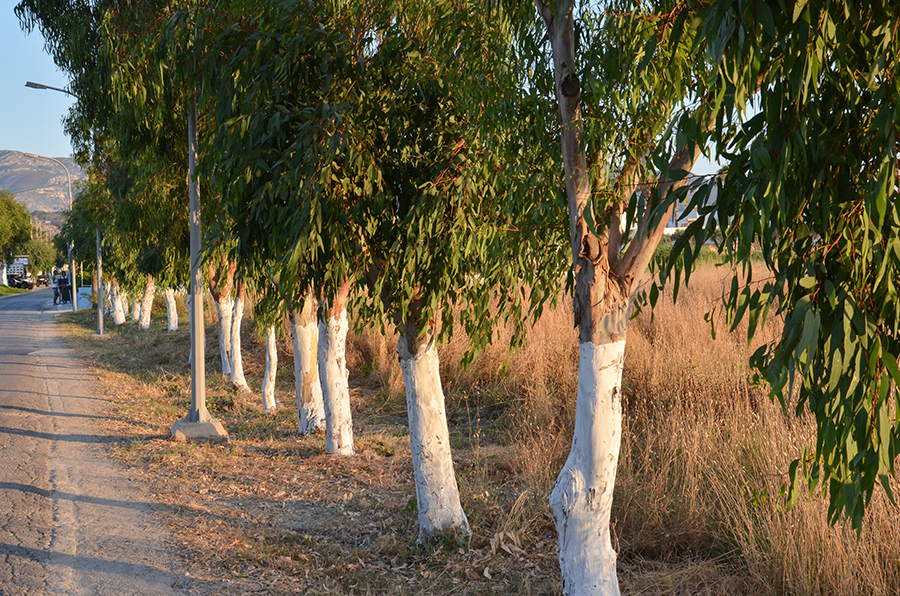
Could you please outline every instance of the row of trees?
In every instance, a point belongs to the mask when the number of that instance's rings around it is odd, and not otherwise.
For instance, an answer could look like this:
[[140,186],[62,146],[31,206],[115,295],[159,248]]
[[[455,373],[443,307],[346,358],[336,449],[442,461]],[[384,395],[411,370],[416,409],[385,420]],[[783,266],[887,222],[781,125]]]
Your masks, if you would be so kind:
[[[792,465],[792,497],[801,474],[830,494],[832,521],[844,514],[857,526],[876,483],[888,486],[900,440],[896,417],[898,332],[897,147],[896,8],[889,3],[731,2],[636,1],[523,3],[497,2],[192,0],[144,2],[23,0],[16,9],[26,28],[39,27],[78,100],[66,125],[91,175],[66,228],[82,251],[94,245],[75,231],[103,231],[105,256],[119,286],[134,295],[188,284],[187,136],[197,133],[207,282],[218,306],[223,369],[241,389],[239,333],[244,291],[256,293],[257,317],[268,328],[285,315],[292,323],[300,432],[324,431],[329,452],[352,454],[353,437],[343,348],[350,312],[356,321],[395,328],[406,390],[421,536],[468,529],[453,471],[435,344],[461,327],[477,350],[491,340],[494,322],[512,320],[521,342],[526,322],[565,287],[572,292],[580,348],[576,423],[571,454],[551,494],[565,594],[618,594],[609,522],[621,430],[621,375],[630,313],[646,294],[653,303],[664,280],[686,278],[699,248],[721,230],[720,249],[736,268],[727,304],[734,322],[749,316],[751,333],[770,312],[785,316],[784,336],[753,357],[777,397],[788,403],[794,374],[802,380],[796,411],[813,411],[820,430],[815,450]],[[720,177],[692,182],[697,206],[717,183],[720,200],[681,238],[656,283],[647,274],[673,205],[688,196],[688,173],[709,140],[731,165]],[[760,285],[750,277],[750,252],[759,242],[773,277]]]
[[14,194],[6,190],[0,190],[0,284],[8,286],[7,275],[7,266],[16,255],[30,255],[31,267],[36,271],[49,271],[56,263],[58,253],[44,241],[34,238],[32,218],[25,204],[15,198]]

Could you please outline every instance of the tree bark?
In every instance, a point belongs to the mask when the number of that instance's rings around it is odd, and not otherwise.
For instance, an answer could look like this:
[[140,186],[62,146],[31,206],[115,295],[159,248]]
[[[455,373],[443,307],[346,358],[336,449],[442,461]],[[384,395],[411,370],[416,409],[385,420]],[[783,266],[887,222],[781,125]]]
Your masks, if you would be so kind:
[[1,260],[0,263],[0,285],[8,286],[8,279],[7,277],[8,273],[7,268],[7,264],[5,260]]
[[209,266],[210,292],[215,302],[218,316],[218,333],[222,374],[230,378],[232,369],[231,328],[233,301],[232,297],[233,281],[237,265],[233,262],[226,262],[224,257],[216,268],[212,262]]
[[[621,433],[620,380],[628,321],[633,301],[664,228],[668,213],[651,230],[649,209],[637,215],[639,227],[623,255],[622,219],[633,189],[634,162],[619,173],[623,180],[621,196],[611,202],[607,218],[594,216],[593,221],[609,220],[612,224],[594,234],[588,226],[584,211],[591,209],[592,190],[587,158],[582,141],[583,124],[580,108],[580,82],[576,67],[574,23],[574,0],[551,3],[536,0],[536,7],[546,27],[552,49],[556,92],[559,107],[562,154],[569,214],[573,271],[575,282],[573,301],[574,322],[579,332],[580,359],[575,428],[570,456],[551,493],[551,505],[559,536],[563,592],[567,596],[619,596],[615,562],[617,558],[610,539],[609,519]],[[698,154],[698,149],[680,151],[669,164],[669,170],[690,170]],[[659,181],[659,193],[665,193],[685,183],[687,178],[677,181],[669,179]],[[596,146],[594,160],[599,164],[603,157]]]
[[155,295],[155,280],[152,275],[147,275],[147,282],[141,303],[139,319],[141,329],[144,330],[148,329],[150,325],[152,308]]
[[274,393],[277,368],[277,352],[275,326],[271,326],[267,329],[266,336],[266,360],[264,376],[262,386],[263,408],[265,413],[269,415],[274,415],[276,411],[276,405]]
[[134,325],[138,324],[140,322],[141,308],[141,301],[138,296],[134,296],[131,303],[131,324]]
[[222,373],[225,376],[230,377],[232,369],[232,357],[231,334],[233,307],[233,301],[230,295],[221,294],[215,303],[218,317],[218,333]]
[[326,309],[327,319],[319,323],[318,365],[322,388],[326,427],[326,451],[340,455],[353,455],[353,434],[349,392],[348,375],[345,359],[346,336],[348,331],[347,308],[347,301],[349,294],[349,283],[345,282],[330,309]]
[[102,302],[103,313],[105,317],[111,317],[113,308],[112,303],[113,298],[112,293],[112,285],[108,279],[103,279],[101,286],[100,295]]
[[414,324],[407,324],[398,341],[398,355],[406,390],[411,448],[417,500],[420,539],[433,537],[445,531],[453,530],[465,534],[470,532],[468,521],[461,505],[453,465],[445,407],[445,401],[439,373],[439,359],[431,328],[421,338]]
[[618,341],[599,345],[588,342],[580,344],[580,350],[575,429],[570,455],[551,492],[550,503],[559,538],[560,548],[559,556],[564,594],[610,596],[620,594],[616,571],[616,554],[610,539],[610,517],[621,438],[622,417],[620,388],[624,356],[625,338]]
[[123,307],[123,301],[125,298],[117,281],[113,279],[112,292],[112,298],[113,318],[115,325],[119,326],[126,322],[126,318],[125,311]]
[[244,377],[241,347],[241,333],[242,321],[244,313],[244,299],[243,282],[237,283],[237,292],[233,307],[233,312],[231,324],[230,342],[231,352],[231,382],[234,389],[247,393],[252,392]]
[[177,331],[179,324],[177,306],[175,294],[175,290],[172,288],[167,288],[165,291],[165,297],[167,309],[167,331],[172,332]]
[[305,299],[302,311],[291,311],[291,331],[293,346],[294,371],[298,416],[299,434],[310,435],[325,429],[325,414],[322,387],[319,376],[317,356],[318,342],[318,326],[314,296],[310,293]]

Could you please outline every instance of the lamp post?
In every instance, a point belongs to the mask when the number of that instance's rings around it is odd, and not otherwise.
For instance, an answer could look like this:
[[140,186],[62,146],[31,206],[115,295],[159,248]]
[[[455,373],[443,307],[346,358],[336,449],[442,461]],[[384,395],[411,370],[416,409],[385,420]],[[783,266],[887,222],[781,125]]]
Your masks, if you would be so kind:
[[[103,278],[102,277],[102,271],[101,234],[98,226],[96,232],[96,258],[97,262],[96,267],[98,321],[97,335],[104,336],[103,304],[101,299]],[[33,89],[58,91],[74,97],[74,94],[67,90],[30,81],[27,81],[25,86]],[[77,286],[73,286],[73,312],[77,311]],[[71,184],[68,169],[66,168],[67,176],[69,179],[69,208],[71,212],[72,207]],[[70,266],[72,270],[73,280],[74,282],[74,262],[72,261]],[[48,158],[58,162],[65,168],[64,164],[52,158]],[[71,260],[71,242],[70,244],[70,262]]]
[[[57,163],[65,169],[67,176],[68,195],[69,209],[71,213],[73,203],[71,189],[71,177],[68,169],[63,162],[55,158],[29,153],[23,153],[26,157],[49,160]],[[68,253],[70,270],[72,277],[71,285],[73,290],[72,301],[73,312],[77,312],[77,286],[76,284],[74,259],[72,255],[72,251],[73,245],[71,240],[68,247]]]

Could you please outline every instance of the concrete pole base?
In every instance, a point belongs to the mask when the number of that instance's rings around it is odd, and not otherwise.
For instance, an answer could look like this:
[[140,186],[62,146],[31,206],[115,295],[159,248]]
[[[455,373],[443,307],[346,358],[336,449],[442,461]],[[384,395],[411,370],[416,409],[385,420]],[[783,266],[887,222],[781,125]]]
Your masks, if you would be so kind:
[[177,421],[174,425],[171,431],[171,435],[174,440],[178,442],[203,442],[228,443],[228,434],[221,423],[218,419],[213,419],[208,422],[202,422],[192,423],[182,420]]

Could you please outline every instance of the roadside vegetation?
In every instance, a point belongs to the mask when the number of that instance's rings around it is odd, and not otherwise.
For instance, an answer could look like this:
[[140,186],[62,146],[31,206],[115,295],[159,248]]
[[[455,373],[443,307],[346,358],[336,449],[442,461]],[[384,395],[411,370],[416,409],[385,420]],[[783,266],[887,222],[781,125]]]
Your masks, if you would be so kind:
[[[472,528],[472,536],[447,536],[419,544],[403,381],[397,362],[396,339],[365,328],[350,334],[347,351],[357,455],[341,459],[325,453],[324,435],[298,436],[290,338],[280,329],[276,416],[264,415],[259,390],[264,367],[265,344],[251,319],[244,327],[245,374],[255,394],[237,393],[220,373],[216,350],[207,350],[209,409],[228,428],[228,445],[176,444],[168,439],[170,426],[187,411],[190,400],[188,329],[166,333],[164,305],[160,299],[149,330],[109,325],[107,341],[94,339],[95,311],[61,315],[74,348],[98,371],[101,392],[112,408],[105,423],[116,457],[152,486],[195,578],[232,582],[237,593],[296,594],[561,594],[556,533],[547,503],[551,486],[569,451],[573,424],[578,355],[569,302],[562,298],[529,331],[525,347],[511,353],[504,331],[466,370],[458,366],[468,345],[460,335],[439,348],[453,451],[462,501]],[[700,594],[887,595],[900,593],[900,517],[881,492],[872,497],[860,538],[849,526],[827,526],[827,501],[802,494],[795,508],[786,512],[781,491],[790,462],[815,441],[815,426],[770,402],[766,388],[749,385],[746,327],[727,335],[723,313],[712,314],[718,333],[713,341],[704,315],[719,302],[732,272],[705,262],[681,291],[677,304],[662,296],[652,314],[647,308],[630,326],[623,383],[624,405],[623,439],[612,517],[622,594],[663,595]],[[754,341],[766,341],[781,333],[774,321]],[[207,319],[207,346],[215,346],[215,320]]]

